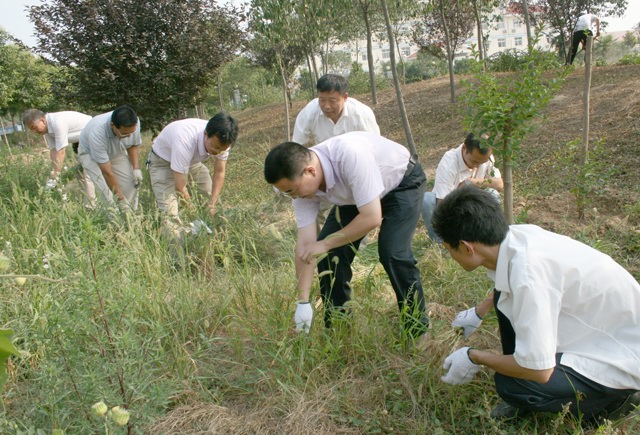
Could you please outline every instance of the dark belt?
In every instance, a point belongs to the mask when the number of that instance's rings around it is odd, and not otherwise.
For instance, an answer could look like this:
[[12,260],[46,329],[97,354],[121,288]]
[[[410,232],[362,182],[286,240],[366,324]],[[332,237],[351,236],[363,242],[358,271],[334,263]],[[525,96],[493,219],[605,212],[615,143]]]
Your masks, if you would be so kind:
[[413,170],[418,160],[418,156],[414,154],[415,155],[411,155],[406,170],[404,174],[404,177],[408,176]]

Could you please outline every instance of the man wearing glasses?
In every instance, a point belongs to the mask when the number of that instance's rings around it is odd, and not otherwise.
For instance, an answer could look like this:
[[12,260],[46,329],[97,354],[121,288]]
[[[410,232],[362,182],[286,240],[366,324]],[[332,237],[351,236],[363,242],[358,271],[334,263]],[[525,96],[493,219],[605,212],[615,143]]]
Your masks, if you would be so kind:
[[[237,139],[238,129],[237,121],[231,116],[221,112],[217,114],[208,121],[200,119],[185,119],[172,122],[165,127],[154,141],[148,161],[152,187],[159,210],[180,223],[178,216],[179,203],[188,208],[194,207],[188,188],[189,183],[193,185],[199,195],[208,198],[209,217],[213,219],[225,179],[226,165],[230,148]],[[214,172],[213,177],[203,162],[214,156]]]
[[116,204],[121,211],[127,212],[132,208],[136,208],[138,191],[142,178],[138,159],[139,147],[142,142],[140,132],[140,124],[136,112],[130,107],[125,105],[119,107],[113,111],[96,116],[87,124],[81,133],[78,156],[79,160],[96,187],[101,202],[105,205],[111,205]]
[[[420,276],[412,250],[411,242],[419,216],[426,177],[419,163],[413,161],[406,147],[371,132],[350,132],[327,140],[309,149],[295,142],[285,142],[272,149],[266,157],[264,171],[265,180],[293,199],[298,231],[295,252],[295,267],[298,280],[298,303],[294,318],[297,329],[306,331],[310,328],[313,316],[310,294],[317,261],[322,296],[325,308],[325,326],[330,327],[336,313],[348,313],[348,303],[351,298],[351,265],[361,240],[369,231],[379,226],[378,249],[380,260],[391,281],[401,313],[401,323],[407,336],[420,340],[416,343],[420,348],[425,341],[428,321]],[[334,205],[318,236],[315,221],[321,202],[328,202]]]

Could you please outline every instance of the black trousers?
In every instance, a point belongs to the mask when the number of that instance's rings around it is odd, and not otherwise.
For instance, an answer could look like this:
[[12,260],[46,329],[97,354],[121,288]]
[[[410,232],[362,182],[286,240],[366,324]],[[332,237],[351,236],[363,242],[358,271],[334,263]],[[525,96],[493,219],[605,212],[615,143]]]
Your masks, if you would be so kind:
[[579,45],[581,44],[586,47],[587,37],[593,34],[591,30],[581,30],[573,33],[572,38],[571,52],[569,64],[572,64],[577,54]]
[[[409,173],[405,175],[400,185],[381,199],[382,215],[382,222],[379,233],[378,244],[379,259],[388,275],[395,292],[404,328],[413,336],[418,336],[425,332],[429,321],[426,313],[423,289],[417,264],[412,251],[412,240],[420,214],[426,178],[421,166],[417,163]],[[325,325],[330,328],[332,312],[336,310],[344,312],[344,306],[351,298],[350,282],[352,277],[351,265],[360,244],[361,239],[329,251],[327,256],[318,263],[322,299],[325,307]],[[317,240],[322,240],[331,234],[338,232],[352,221],[359,213],[355,205],[333,206]]]
[[[496,390],[500,397],[506,402],[514,407],[529,411],[542,412],[560,412],[565,404],[570,403],[570,412],[575,416],[582,415],[585,419],[590,420],[602,415],[619,407],[634,390],[624,390],[609,388],[589,379],[567,366],[560,364],[561,353],[557,353],[554,371],[549,381],[544,384],[533,381],[510,377],[496,373],[495,378]],[[515,351],[515,333],[511,324],[507,317],[497,309],[497,304],[500,297],[500,292],[494,291],[494,303],[499,325],[503,350],[504,355],[512,355]]]

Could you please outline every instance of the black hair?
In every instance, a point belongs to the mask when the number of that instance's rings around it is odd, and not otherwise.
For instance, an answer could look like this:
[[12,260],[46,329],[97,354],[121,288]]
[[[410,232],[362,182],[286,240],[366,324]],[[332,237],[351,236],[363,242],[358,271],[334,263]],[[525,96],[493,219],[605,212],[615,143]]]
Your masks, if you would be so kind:
[[477,242],[489,246],[499,245],[505,238],[509,228],[499,203],[490,193],[473,186],[468,186],[454,190],[438,203],[433,213],[432,224],[435,231],[442,239],[454,249],[458,248],[461,240],[469,242]]
[[348,91],[348,83],[346,78],[342,76],[335,74],[325,74],[319,79],[317,83],[316,88],[318,92],[337,92],[344,96]]
[[138,118],[136,113],[133,108],[127,105],[124,105],[117,108],[112,112],[111,121],[116,128],[136,126],[138,122]]
[[268,154],[265,159],[264,172],[265,180],[270,184],[274,184],[283,179],[293,180],[298,177],[311,158],[311,151],[304,146],[294,142],[284,142],[273,148]]
[[229,115],[223,112],[219,112],[209,120],[205,128],[206,133],[208,137],[216,136],[223,145],[232,145],[237,140],[238,132],[238,123],[236,119]]
[[464,143],[466,147],[466,152],[471,153],[476,148],[480,153],[480,154],[484,155],[488,154],[492,149],[488,147],[482,147],[480,140],[475,138],[473,133],[469,133],[465,139]]

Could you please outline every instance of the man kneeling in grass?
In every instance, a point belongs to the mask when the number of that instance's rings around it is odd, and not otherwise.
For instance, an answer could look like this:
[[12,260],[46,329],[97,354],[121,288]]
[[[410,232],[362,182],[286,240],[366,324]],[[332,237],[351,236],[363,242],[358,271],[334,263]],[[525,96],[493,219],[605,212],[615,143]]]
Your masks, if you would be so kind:
[[[458,349],[446,358],[444,368],[449,371],[441,380],[454,385],[469,383],[483,364],[495,371],[496,392],[505,401],[492,411],[493,418],[510,418],[529,411],[560,412],[564,404],[570,404],[570,413],[587,421],[596,421],[602,418],[617,419],[640,404],[640,285],[628,272],[608,256],[573,239],[546,231],[534,225],[507,225],[500,207],[491,194],[474,187],[466,187],[454,191],[441,201],[433,215],[433,226],[454,260],[469,272],[483,265],[496,284],[492,300],[485,300],[478,308],[477,313],[484,313],[493,301],[498,319],[502,345],[502,355],[467,347]],[[459,317],[453,324],[471,332],[481,321],[474,313],[468,313],[466,322]]]

